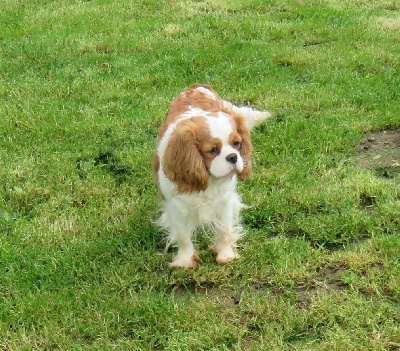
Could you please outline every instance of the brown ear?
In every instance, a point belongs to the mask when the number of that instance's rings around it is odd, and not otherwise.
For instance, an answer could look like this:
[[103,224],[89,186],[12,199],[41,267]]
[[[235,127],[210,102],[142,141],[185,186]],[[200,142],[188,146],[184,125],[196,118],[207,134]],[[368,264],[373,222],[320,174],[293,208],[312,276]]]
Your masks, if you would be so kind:
[[158,155],[156,153],[153,158],[152,164],[153,168],[154,178],[156,182],[157,186],[158,184],[158,173],[160,164]]
[[244,167],[242,173],[238,174],[238,178],[243,181],[247,180],[250,175],[252,170],[251,159],[251,154],[253,150],[253,147],[251,142],[250,133],[243,117],[239,115],[234,115],[234,119],[235,121],[238,134],[242,137],[241,145],[239,151],[243,159],[244,163]]
[[177,184],[178,193],[190,193],[194,191],[206,190],[208,183],[208,173],[202,157],[198,149],[196,139],[196,128],[195,124],[189,121],[183,121],[177,125],[175,130],[172,134],[165,151],[163,159],[163,169],[166,177]]

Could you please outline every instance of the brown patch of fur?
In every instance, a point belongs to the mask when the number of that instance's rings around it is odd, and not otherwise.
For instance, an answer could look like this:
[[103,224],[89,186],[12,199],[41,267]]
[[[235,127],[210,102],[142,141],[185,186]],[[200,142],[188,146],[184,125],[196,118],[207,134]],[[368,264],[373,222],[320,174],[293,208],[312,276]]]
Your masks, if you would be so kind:
[[177,184],[178,193],[190,193],[194,191],[201,191],[207,188],[209,175],[202,155],[198,147],[199,142],[197,138],[202,138],[202,135],[209,135],[208,127],[203,117],[194,117],[180,122],[172,134],[165,151],[163,162],[163,167],[166,177]]
[[[240,137],[240,144],[238,150],[243,159],[244,163],[244,167],[242,173],[238,174],[238,178],[243,181],[247,180],[251,173],[252,168],[251,163],[251,154],[253,150],[253,147],[251,142],[250,133],[246,125],[245,121],[243,117],[231,111],[230,114],[232,116],[233,124],[236,128],[237,133]],[[235,138],[235,133],[232,133],[230,137],[232,141],[232,145]]]
[[[203,157],[207,170],[209,170],[210,169],[212,160],[218,155],[222,147],[222,141],[218,138],[210,138],[210,136],[209,135],[205,135],[205,133],[201,133],[197,136],[198,146],[200,151]],[[214,153],[209,152],[214,148],[218,151]]]
[[[160,166],[160,162],[159,158],[157,154],[155,154],[152,161],[152,165],[154,174],[154,178],[155,182],[157,184],[158,190],[159,188],[159,178],[158,173]],[[158,193],[161,198],[165,198],[164,197],[160,190],[158,192]]]
[[157,154],[155,154],[152,161],[152,164],[154,175],[155,180],[158,186],[159,183],[158,176],[158,171],[160,166],[160,162],[159,158]]

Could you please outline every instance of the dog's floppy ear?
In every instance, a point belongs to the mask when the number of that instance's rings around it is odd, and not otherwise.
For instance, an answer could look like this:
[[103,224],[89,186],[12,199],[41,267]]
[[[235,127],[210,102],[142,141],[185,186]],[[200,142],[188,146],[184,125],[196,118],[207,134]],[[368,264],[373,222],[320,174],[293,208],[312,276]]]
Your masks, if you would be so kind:
[[203,159],[197,146],[196,133],[196,124],[188,120],[180,123],[176,126],[167,145],[163,158],[163,169],[166,177],[177,184],[177,189],[178,193],[190,193],[194,191],[201,191],[207,188],[209,176]]
[[244,167],[242,173],[238,174],[238,178],[243,181],[247,180],[250,175],[252,170],[251,159],[251,154],[253,150],[253,146],[252,145],[250,136],[250,132],[247,126],[246,122],[242,116],[236,114],[233,116],[236,124],[236,128],[238,133],[242,138],[241,145],[239,149],[240,155],[242,156],[244,163]]

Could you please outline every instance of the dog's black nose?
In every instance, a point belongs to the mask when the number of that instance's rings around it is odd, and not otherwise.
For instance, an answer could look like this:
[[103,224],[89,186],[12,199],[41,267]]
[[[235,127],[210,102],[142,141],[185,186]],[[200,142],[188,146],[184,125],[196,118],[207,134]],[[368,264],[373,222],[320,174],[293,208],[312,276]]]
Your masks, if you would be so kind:
[[235,163],[236,165],[237,159],[238,158],[236,153],[233,153],[229,154],[226,158],[227,162],[228,162],[234,165]]

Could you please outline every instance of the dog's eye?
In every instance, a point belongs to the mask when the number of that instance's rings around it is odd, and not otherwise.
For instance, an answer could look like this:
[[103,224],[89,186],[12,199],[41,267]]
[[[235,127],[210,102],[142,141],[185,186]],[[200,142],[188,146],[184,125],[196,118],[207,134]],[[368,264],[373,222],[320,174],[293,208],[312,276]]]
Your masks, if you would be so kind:
[[234,141],[233,144],[234,149],[235,148],[239,148],[240,144],[240,142],[238,141]]
[[217,147],[213,147],[210,151],[209,149],[209,153],[212,154],[217,154],[218,152],[218,148]]

